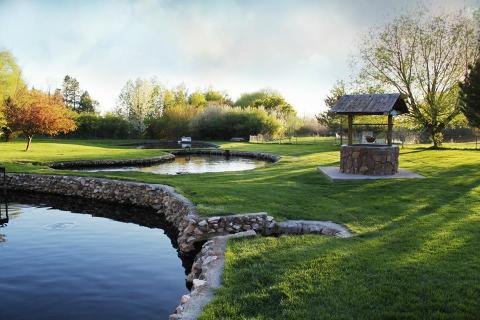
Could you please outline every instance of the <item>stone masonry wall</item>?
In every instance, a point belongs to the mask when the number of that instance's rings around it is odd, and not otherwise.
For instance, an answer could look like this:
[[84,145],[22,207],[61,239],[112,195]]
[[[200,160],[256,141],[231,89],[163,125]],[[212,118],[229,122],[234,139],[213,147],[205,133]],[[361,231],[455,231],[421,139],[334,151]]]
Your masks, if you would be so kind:
[[85,167],[113,167],[135,165],[146,165],[162,163],[175,160],[175,156],[172,154],[168,154],[163,156],[147,158],[129,159],[107,160],[83,160],[73,161],[53,162],[48,164],[51,168],[58,169],[78,168]]
[[7,185],[10,189],[79,197],[84,198],[153,208],[160,214],[165,215],[167,221],[171,223],[178,231],[177,241],[181,252],[189,252],[195,249],[195,243],[207,240],[210,237],[217,235],[231,234],[248,230],[253,230],[262,234],[273,223],[273,218],[264,213],[224,216],[220,217],[202,218],[197,215],[194,205],[187,199],[175,192],[174,188],[168,186],[97,178],[51,175],[19,174],[7,174]]
[[398,166],[399,150],[398,146],[376,146],[354,145],[342,145],[340,152],[340,170],[342,173],[368,175],[395,175],[398,171]]

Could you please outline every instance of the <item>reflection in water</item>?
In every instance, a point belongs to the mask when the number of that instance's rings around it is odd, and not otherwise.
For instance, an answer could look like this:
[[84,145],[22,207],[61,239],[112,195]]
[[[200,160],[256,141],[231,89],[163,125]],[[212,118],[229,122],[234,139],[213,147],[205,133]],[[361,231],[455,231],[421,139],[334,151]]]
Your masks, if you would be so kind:
[[7,226],[1,229],[0,240],[0,288],[2,303],[0,310],[0,319],[164,319],[173,311],[182,295],[188,292],[185,286],[185,269],[182,265],[190,265],[189,260],[180,260],[173,241],[169,237],[169,227],[162,218],[152,210],[122,206],[114,206],[110,204],[43,195],[39,197],[23,193],[9,194],[10,208],[15,208],[17,215]]
[[106,171],[137,171],[158,174],[165,174],[169,175],[193,173],[222,172],[238,171],[251,170],[262,166],[266,163],[260,160],[248,158],[234,157],[228,157],[213,155],[209,156],[199,155],[194,155],[190,156],[176,156],[175,161],[148,166],[130,166],[120,167],[98,168],[90,168],[78,169],[78,170],[91,172]]

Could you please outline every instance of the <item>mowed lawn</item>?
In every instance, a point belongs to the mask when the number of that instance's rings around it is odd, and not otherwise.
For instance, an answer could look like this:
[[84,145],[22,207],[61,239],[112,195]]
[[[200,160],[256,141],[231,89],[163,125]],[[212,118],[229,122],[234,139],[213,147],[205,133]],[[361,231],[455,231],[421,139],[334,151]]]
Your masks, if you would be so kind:
[[[207,306],[202,319],[400,319],[477,319],[480,315],[480,150],[431,150],[423,146],[409,146],[401,150],[401,167],[422,174],[426,179],[364,181],[331,183],[316,170],[317,165],[338,165],[338,148],[329,139],[319,143],[291,145],[232,143],[222,143],[222,148],[270,152],[282,155],[282,161],[251,171],[192,175],[164,176],[132,172],[95,173],[99,176],[169,184],[195,202],[201,214],[210,215],[265,211],[279,219],[305,219],[330,220],[345,224],[357,235],[347,240],[318,236],[290,236],[235,240],[229,243],[223,287],[217,291],[214,301]],[[55,171],[44,166],[15,162],[19,159],[36,162],[78,158],[105,158],[154,156],[162,153],[158,150],[138,150],[115,146],[119,141],[62,141],[34,142],[31,153],[13,150],[24,148],[23,143],[0,143],[0,160],[9,170],[45,173],[80,174],[72,171]]]

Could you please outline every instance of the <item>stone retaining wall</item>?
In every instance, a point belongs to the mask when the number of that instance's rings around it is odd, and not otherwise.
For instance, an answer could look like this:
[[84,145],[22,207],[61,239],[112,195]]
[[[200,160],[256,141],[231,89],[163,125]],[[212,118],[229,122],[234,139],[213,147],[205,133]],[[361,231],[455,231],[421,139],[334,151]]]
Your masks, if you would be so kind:
[[207,150],[203,149],[204,150],[198,150],[193,149],[189,150],[179,150],[171,151],[172,154],[177,155],[213,155],[224,156],[241,157],[257,159],[270,162],[276,162],[280,160],[281,156],[273,154],[268,153],[248,152],[244,151],[226,150],[221,150],[211,149]]
[[90,167],[108,167],[131,166],[140,166],[154,164],[162,163],[175,160],[175,156],[172,154],[168,154],[163,156],[147,158],[131,159],[105,160],[86,160],[70,161],[56,162],[48,163],[48,166],[55,169],[83,168]]

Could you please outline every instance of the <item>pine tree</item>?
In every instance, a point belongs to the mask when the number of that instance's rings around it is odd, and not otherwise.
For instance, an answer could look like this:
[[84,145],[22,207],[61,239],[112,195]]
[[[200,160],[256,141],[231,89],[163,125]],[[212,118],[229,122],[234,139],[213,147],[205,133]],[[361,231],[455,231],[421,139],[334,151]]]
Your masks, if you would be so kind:
[[469,73],[465,79],[464,83],[460,84],[461,92],[460,96],[461,100],[461,109],[465,116],[473,127],[480,128],[480,58],[469,69]]

